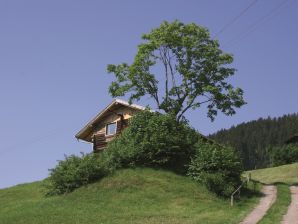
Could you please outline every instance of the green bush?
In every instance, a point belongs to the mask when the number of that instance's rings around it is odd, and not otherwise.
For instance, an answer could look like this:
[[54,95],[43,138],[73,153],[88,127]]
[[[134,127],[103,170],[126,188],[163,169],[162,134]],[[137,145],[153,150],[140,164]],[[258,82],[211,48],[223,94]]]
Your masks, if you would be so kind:
[[95,181],[111,173],[116,169],[141,166],[146,167],[154,167],[168,169],[183,174],[187,172],[192,178],[205,184],[208,189],[219,195],[228,196],[240,182],[240,176],[242,169],[240,161],[234,150],[215,144],[204,143],[198,133],[194,130],[190,128],[186,122],[176,122],[175,118],[169,115],[165,115],[144,111],[134,116],[131,121],[129,127],[124,130],[121,135],[111,141],[103,152],[98,154],[82,155],[81,157],[72,155],[67,157],[56,166],[50,173],[48,189],[48,194],[61,194],[70,192],[79,187]]
[[240,160],[238,156],[232,148],[228,147],[224,147],[220,145],[216,144],[212,144],[201,142],[196,143],[196,155],[192,160],[189,166],[188,171],[188,175],[192,177],[193,179],[202,183],[211,191],[218,195],[223,196],[229,196],[233,191],[241,182],[241,174],[243,170]]
[[70,192],[77,188],[81,186],[95,181],[106,175],[110,171],[103,161],[100,162],[101,159],[95,154],[83,154],[80,156],[71,155],[69,156],[65,156],[65,159],[60,161],[56,167],[50,170],[50,175],[47,181],[46,188],[47,186],[47,195],[54,195],[66,193]]
[[278,166],[298,162],[298,146],[294,144],[287,144],[289,145],[278,146],[272,147],[269,152],[270,152],[271,162],[272,160],[272,166]]
[[49,195],[68,193],[81,186],[95,181],[111,173],[116,169],[139,166],[160,167],[182,173],[186,173],[186,168],[190,161],[191,156],[193,156],[195,151],[194,145],[199,140],[199,135],[185,123],[177,123],[173,117],[166,115],[144,111],[134,116],[131,121],[129,127],[124,130],[121,135],[116,138],[109,143],[107,148],[102,153],[78,156],[73,155],[65,157],[65,160],[59,162],[55,168],[50,170],[50,174],[47,187]]
[[164,115],[147,111],[135,115],[130,123],[129,127],[117,138],[110,143],[106,151],[113,158],[113,163],[117,164],[121,167],[139,166],[160,167],[172,170],[181,173],[185,173],[187,164],[189,164],[191,156],[193,156],[195,151],[194,145],[198,141],[199,137],[198,133],[189,127],[186,122],[178,123],[174,118],[169,115]]

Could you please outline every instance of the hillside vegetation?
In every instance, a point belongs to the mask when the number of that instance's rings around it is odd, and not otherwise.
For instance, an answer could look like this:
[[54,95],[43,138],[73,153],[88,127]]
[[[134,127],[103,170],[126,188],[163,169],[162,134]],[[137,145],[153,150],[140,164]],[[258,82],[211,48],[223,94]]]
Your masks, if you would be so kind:
[[271,168],[261,169],[250,171],[252,179],[259,181],[265,184],[282,183],[288,184],[290,185],[294,184],[298,184],[298,163],[294,163],[294,164],[285,165]]
[[169,170],[184,175],[188,175],[194,180],[203,184],[212,192],[221,197],[230,197],[231,193],[241,184],[241,178],[242,169],[241,160],[233,148],[207,142],[203,140],[201,135],[191,128],[186,121],[177,122],[172,115],[165,115],[148,111],[143,111],[135,115],[130,121],[129,126],[118,136],[108,143],[107,147],[104,152],[78,156],[74,155],[66,156],[65,159],[58,162],[57,166],[50,170],[50,174],[48,178],[47,195],[56,195],[68,193],[82,186],[98,181],[104,177],[111,175],[117,170],[125,168],[148,167]]
[[77,223],[92,224],[101,223],[105,224],[148,223],[169,223],[173,224],[188,223],[238,223],[259,200],[255,197],[247,198],[243,197],[234,207],[229,207],[229,201],[220,199],[209,192],[208,190],[189,178],[175,174],[169,171],[163,171],[146,168],[142,169],[130,169],[120,170],[96,183],[80,188],[69,194],[49,197],[45,197],[43,191],[43,182],[37,182],[29,184],[25,184],[5,189],[0,190],[0,223],[3,224],[59,224],[70,224]]
[[294,113],[277,118],[271,118],[269,117],[265,119],[261,118],[257,120],[239,124],[239,125],[231,127],[230,129],[225,130],[221,130],[209,136],[211,138],[221,143],[225,144],[230,145],[239,151],[241,157],[242,157],[244,168],[247,170],[258,168],[262,168],[267,167],[270,163],[269,148],[272,146],[281,145],[290,137],[298,132],[298,114]]

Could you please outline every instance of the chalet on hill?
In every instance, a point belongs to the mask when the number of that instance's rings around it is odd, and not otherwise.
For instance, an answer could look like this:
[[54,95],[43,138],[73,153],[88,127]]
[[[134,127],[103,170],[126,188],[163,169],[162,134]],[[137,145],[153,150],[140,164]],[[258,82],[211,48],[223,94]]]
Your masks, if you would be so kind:
[[132,116],[138,112],[145,110],[145,107],[140,106],[135,104],[130,104],[124,100],[116,99],[103,110],[98,114],[79,131],[75,136],[78,140],[82,140],[88,142],[93,143],[93,151],[95,152],[102,151],[106,147],[108,142],[121,133],[120,132],[128,126],[128,121]]
[[[145,107],[138,105],[134,104],[130,104],[126,101],[118,99],[116,99],[103,110],[99,113],[84,126],[75,136],[78,140],[82,140],[93,144],[93,152],[99,152],[105,149],[107,145],[107,143],[121,133],[121,131],[128,127],[129,119],[137,113],[146,109]],[[215,142],[201,134],[198,133],[203,141],[211,144],[215,144]]]
[[285,141],[285,144],[294,144],[298,145],[298,134],[296,134],[294,135]]

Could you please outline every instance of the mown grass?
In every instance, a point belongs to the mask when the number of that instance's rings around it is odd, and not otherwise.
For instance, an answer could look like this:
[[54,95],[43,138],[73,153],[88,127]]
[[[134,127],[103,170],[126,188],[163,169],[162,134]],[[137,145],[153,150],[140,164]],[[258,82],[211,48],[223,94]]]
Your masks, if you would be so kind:
[[177,175],[171,172],[149,169],[128,169],[118,171],[113,175],[105,178],[98,182],[79,189],[69,194],[60,196],[50,197],[45,197],[43,191],[43,182],[37,182],[29,184],[25,184],[5,189],[0,190],[0,223],[3,224],[73,224],[80,223],[89,224],[103,224],[162,223],[183,224],[198,223],[210,224],[221,223],[239,223],[244,217],[253,207],[258,202],[259,198],[255,196],[244,196],[231,208],[228,200],[218,198],[201,186],[187,177]]
[[285,165],[271,168],[261,169],[251,171],[247,171],[251,173],[251,178],[265,184],[283,183],[291,185],[296,184],[298,184],[298,163],[294,163],[294,164]]
[[291,199],[291,195],[289,190],[289,186],[285,184],[277,184],[277,197],[275,202],[271,207],[263,218],[258,224],[280,224],[284,215],[286,214],[288,206],[290,205]]

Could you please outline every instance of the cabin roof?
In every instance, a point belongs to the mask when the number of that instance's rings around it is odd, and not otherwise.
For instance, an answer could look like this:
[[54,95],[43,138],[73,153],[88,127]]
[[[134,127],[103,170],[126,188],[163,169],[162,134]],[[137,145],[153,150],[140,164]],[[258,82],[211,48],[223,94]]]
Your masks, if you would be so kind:
[[92,133],[93,127],[93,125],[99,121],[108,113],[112,111],[112,109],[120,105],[135,109],[141,111],[146,109],[145,107],[135,104],[130,104],[127,101],[119,99],[114,99],[108,106],[99,113],[84,126],[75,136],[78,140],[79,139],[87,141],[86,139],[89,134]]
[[296,143],[298,143],[298,134],[295,134],[289,138],[285,141],[285,144]]

